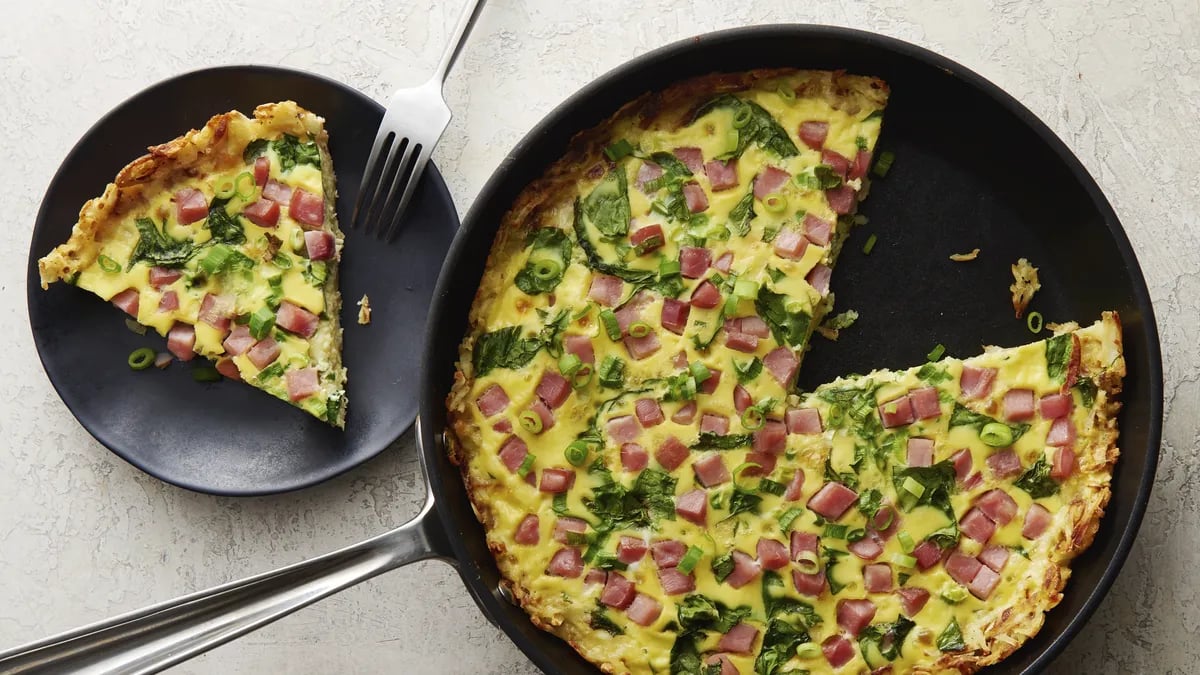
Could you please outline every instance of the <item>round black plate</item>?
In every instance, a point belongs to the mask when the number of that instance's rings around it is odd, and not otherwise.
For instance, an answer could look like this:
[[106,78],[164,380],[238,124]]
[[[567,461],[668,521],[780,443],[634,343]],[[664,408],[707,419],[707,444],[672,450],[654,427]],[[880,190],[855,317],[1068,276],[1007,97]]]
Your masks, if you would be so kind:
[[[59,282],[42,291],[35,261],[67,238],[84,201],[101,193],[123,165],[156,144],[203,125],[212,115],[235,109],[249,115],[257,104],[289,98],[326,119],[339,190],[337,209],[346,227],[383,109],[369,97],[343,84],[305,72],[261,66],[233,66],[194,71],[151,86],[119,106],[89,130],[66,158],[47,190],[33,233],[28,266],[28,306],[34,339],[48,377],[79,422],[101,443],[138,468],[165,481],[196,491],[226,495],[260,495],[305,487],[327,479],[373,457],[408,429],[417,414],[417,379],[426,313],[438,271],[459,221],[456,210],[438,170],[430,166],[412,202],[402,234],[390,245],[348,229],[341,267],[343,354],[349,373],[346,431],[338,431],[293,407],[247,385],[229,381],[203,385],[192,381],[190,364],[173,363],[167,370],[130,371],[125,357],[137,347],[165,348],[164,340],[151,331],[142,337],[127,329],[122,312],[89,293]],[[366,293],[374,311],[371,325],[358,325],[356,301]]]
[[[1155,474],[1162,424],[1162,361],[1151,301],[1135,256],[1115,213],[1083,166],[1054,134],[1020,103],[983,78],[944,57],[900,41],[860,31],[821,26],[763,26],[718,32],[685,40],[639,57],[600,78],[564,102],[522,140],[483,189],[453,244],[439,282],[427,342],[419,436],[430,478],[461,574],[483,610],[547,673],[592,671],[568,644],[537,628],[522,611],[497,593],[500,576],[455,467],[448,462],[438,437],[445,423],[444,404],[468,311],[498,225],[520,190],[562,155],[573,134],[593,126],[635,97],[696,75],[777,66],[844,70],[883,77],[893,89],[879,145],[898,157],[888,178],[876,181],[861,211],[871,221],[853,232],[832,279],[838,311],[853,308],[862,316],[835,344],[816,336],[803,364],[800,387],[809,387],[842,374],[915,365],[939,342],[953,356],[975,355],[983,344],[1017,345],[1036,340],[1009,306],[1010,264],[1025,256],[1041,268],[1042,288],[1032,305],[1050,321],[1094,322],[1103,310],[1118,309],[1123,322],[1128,372],[1119,419],[1121,456],[1112,481],[1112,497],[1093,546],[1076,560],[1060,606],[1049,612],[1041,632],[988,673],[1030,673],[1044,669],[1078,631],[1103,598],[1125,560],[1141,522]],[[980,247],[978,261],[953,263],[946,256]],[[879,238],[870,256],[860,251],[872,232]]]

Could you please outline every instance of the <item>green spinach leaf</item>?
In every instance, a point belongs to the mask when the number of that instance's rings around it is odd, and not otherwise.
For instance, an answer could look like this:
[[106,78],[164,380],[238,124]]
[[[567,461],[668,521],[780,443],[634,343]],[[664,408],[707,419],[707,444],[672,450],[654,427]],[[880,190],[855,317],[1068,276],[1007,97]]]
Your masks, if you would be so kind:
[[1098,388],[1095,382],[1092,378],[1084,376],[1078,378],[1073,388],[1079,392],[1082,406],[1086,408],[1092,407],[1095,403],[1098,392]]
[[322,167],[319,149],[314,141],[302,142],[295,136],[284,134],[281,138],[271,142],[270,146],[276,153],[279,158],[282,173],[288,173],[295,167],[299,165],[310,165],[318,168]]
[[936,644],[940,651],[945,652],[951,652],[964,651],[966,647],[961,631],[956,619],[952,620],[938,637]]
[[1045,340],[1045,356],[1047,364],[1047,372],[1050,378],[1057,382],[1064,382],[1072,356],[1073,346],[1073,334],[1065,333]]
[[711,450],[731,450],[751,445],[753,439],[751,434],[730,434],[722,435],[711,432],[701,432],[697,441],[691,446],[692,450],[702,451]]
[[[1001,422],[991,417],[974,411],[957,402],[948,423],[950,427],[963,426],[972,426],[978,431],[988,424]],[[1030,425],[1026,423],[1010,423],[1005,425],[1012,431],[1012,443],[1014,443],[1029,430]]]
[[[883,657],[889,661],[893,661],[901,655],[901,649],[906,638],[915,626],[915,623],[901,614],[894,622],[888,623],[873,624],[864,629],[860,634],[858,639],[861,651],[865,658],[872,653],[871,646]],[[868,658],[868,664],[875,665]]]
[[1060,486],[1050,475],[1050,466],[1043,454],[1034,464],[1024,471],[1014,483],[1015,486],[1025,491],[1035,499],[1051,496],[1059,492]]
[[755,675],[777,675],[782,667],[792,657],[798,645],[811,641],[809,634],[804,630],[779,619],[771,619],[764,634],[762,647],[754,663]]
[[718,108],[733,109],[735,116],[746,118],[746,123],[738,129],[738,142],[735,148],[719,158],[723,159],[740,157],[752,143],[780,157],[785,158],[797,155],[799,151],[787,132],[774,118],[771,114],[755,102],[738,98],[729,94],[723,94],[711,100],[697,109],[693,117],[693,121]]
[[148,265],[172,268],[182,268],[198,249],[189,239],[176,239],[157,227],[153,220],[146,218],[137,218],[134,224],[139,232],[139,238],[132,251],[126,268],[128,272],[136,262],[143,262]]
[[802,346],[806,340],[810,331],[811,317],[804,309],[788,309],[789,297],[766,288],[761,288],[755,301],[757,312],[769,326],[778,343],[796,347]]
[[733,208],[729,214],[729,227],[732,232],[740,236],[745,236],[750,233],[751,222],[757,215],[753,207],[754,198],[753,191],[749,191]]
[[631,211],[626,177],[624,167],[618,166],[611,170],[582,202],[583,213],[589,223],[605,236],[616,237],[627,234],[631,217]]
[[483,334],[477,339],[473,348],[472,360],[476,378],[485,375],[496,368],[518,369],[528,364],[543,346],[542,342],[536,338],[521,338],[522,328],[518,326],[512,326]]
[[540,228],[530,235],[528,246],[531,250],[527,262],[515,277],[515,285],[528,296],[552,292],[561,282],[571,258],[572,244],[566,233],[559,228]]
[[764,570],[762,580],[762,597],[767,617],[773,619],[786,615],[797,615],[805,628],[811,628],[821,623],[822,619],[816,612],[812,605],[796,598],[788,597],[786,587],[782,577],[777,571]]

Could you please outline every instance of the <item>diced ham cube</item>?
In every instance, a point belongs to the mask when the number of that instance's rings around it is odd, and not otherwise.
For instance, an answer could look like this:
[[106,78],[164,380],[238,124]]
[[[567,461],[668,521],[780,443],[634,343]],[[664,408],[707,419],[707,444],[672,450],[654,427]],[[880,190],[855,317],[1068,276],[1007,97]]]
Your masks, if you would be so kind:
[[727,162],[718,160],[713,160],[705,163],[704,168],[706,174],[709,179],[711,187],[714,192],[730,189],[738,185],[738,178],[736,166],[737,162],[736,158]]
[[484,417],[489,418],[505,410],[511,401],[502,387],[498,384],[493,384],[486,389],[476,402],[477,406]]
[[1007,547],[998,545],[989,545],[979,554],[978,558],[981,562],[994,571],[999,572],[1003,570],[1010,556],[1010,552]]
[[585,534],[588,528],[588,523],[582,519],[570,517],[560,517],[556,520],[552,538],[559,543],[568,544],[579,544],[578,539]]
[[831,481],[824,484],[808,502],[808,508],[828,520],[836,520],[842,516],[858,498],[857,492],[840,483]]
[[719,290],[711,281],[705,280],[698,285],[694,291],[690,299],[690,304],[694,307],[705,309],[711,309],[717,307],[721,300],[721,295]]
[[[749,315],[732,320],[737,322],[733,330],[760,338],[767,338],[770,334],[770,328],[766,322],[760,317],[756,315]],[[727,331],[730,325],[727,321],[726,325]]]
[[333,258],[336,251],[335,239],[332,233],[318,230],[319,231],[308,231],[304,233],[306,251],[309,259],[315,261],[328,260]]
[[268,157],[264,156],[260,156],[255,160],[254,167],[254,172],[255,184],[259,187],[263,187],[266,183],[269,177],[270,167],[270,161]]
[[518,526],[514,535],[514,541],[519,544],[526,545],[534,545],[538,544],[540,539],[539,524],[539,517],[535,514],[527,514]]
[[502,462],[511,472],[516,473],[524,461],[528,453],[528,448],[524,441],[516,436],[511,436],[504,443],[499,450],[498,454]]
[[708,209],[709,203],[704,189],[697,182],[688,182],[682,186],[682,190],[688,210],[692,213],[699,213]]
[[639,561],[644,558],[648,550],[648,548],[644,540],[636,537],[626,536],[621,536],[616,549],[616,556],[619,561],[626,564],[631,564]]
[[747,353],[753,353],[757,350],[759,337],[738,332],[726,332],[726,346],[731,349]]
[[879,406],[879,412],[883,426],[887,428],[893,428],[910,424],[915,421],[915,417],[910,398],[906,395],[887,402]]
[[625,443],[621,445],[620,456],[622,466],[626,471],[633,472],[638,472],[645,468],[648,464],[648,452],[641,446],[635,443]]
[[602,604],[618,609],[624,609],[632,603],[636,594],[635,585],[618,572],[610,571],[607,576],[606,582],[599,599]]
[[733,663],[727,654],[713,654],[705,660],[707,666],[720,665],[720,671],[715,675],[741,675],[740,670]]
[[565,335],[563,340],[565,351],[578,357],[582,363],[590,364],[594,364],[595,360],[594,350],[591,338],[585,335]]
[[730,481],[730,474],[719,453],[713,452],[695,460],[692,467],[699,482],[706,487],[712,487]]
[[695,590],[695,579],[690,575],[684,574],[673,567],[669,568],[660,568],[658,571],[658,577],[664,593],[668,595],[677,595],[691,592]]
[[803,143],[814,150],[821,150],[828,133],[829,127],[828,122],[820,121],[803,121],[799,128],[799,135]]
[[136,319],[138,315],[140,302],[140,294],[137,289],[131,288],[123,291],[115,295],[111,298],[111,303],[132,317]]
[[761,566],[756,560],[747,554],[739,550],[735,550],[732,554],[734,565],[734,569],[724,581],[734,588],[741,588],[755,579],[761,574]]
[[274,201],[280,204],[290,204],[292,197],[292,188],[284,184],[274,180],[268,180],[264,186],[262,194],[263,198]]
[[285,376],[286,387],[290,401],[299,401],[315,394],[320,390],[318,373],[315,367],[286,371]]
[[529,410],[536,414],[540,419],[542,427],[537,433],[539,434],[552,428],[556,421],[553,411],[540,399],[535,399]]
[[659,164],[645,160],[639,168],[634,184],[645,193],[647,184],[655,181],[662,176],[664,172],[662,168]]
[[836,609],[837,622],[839,626],[855,637],[870,624],[876,613],[876,606],[872,601],[864,599],[847,599],[838,601]]
[[803,223],[804,234],[807,239],[813,243],[822,246],[826,246],[830,245],[833,228],[833,224],[810,213],[805,215]]
[[756,550],[758,561],[763,569],[772,570],[777,570],[787,566],[789,562],[789,555],[787,547],[781,542],[774,539],[764,537],[759,539],[757,543]]
[[584,583],[585,587],[589,587],[598,585],[602,586],[606,583],[608,574],[605,570],[597,568],[590,568],[585,576]]
[[979,570],[973,580],[967,584],[969,591],[978,598],[984,600],[988,599],[1000,581],[1000,575],[996,572],[985,566]]
[[867,565],[863,568],[864,584],[865,590],[870,593],[882,593],[891,592],[893,588],[893,576],[891,567],[886,563],[876,563]]
[[824,296],[828,294],[832,272],[832,268],[821,263],[817,263],[805,278],[807,282],[819,295]]
[[277,202],[267,199],[260,199],[255,202],[245,207],[242,212],[242,215],[256,225],[263,228],[276,228],[280,214],[280,206]]
[[762,476],[769,475],[775,468],[777,461],[777,455],[764,452],[750,452],[746,454],[745,462],[753,465],[743,470],[742,475],[747,477]]
[[774,349],[763,358],[763,363],[765,367],[777,381],[786,389],[790,387],[799,366],[799,361],[793,351],[789,347],[781,346]]
[[555,493],[564,493],[568,491],[574,483],[576,473],[572,470],[563,468],[548,468],[543,470],[539,488],[540,492]]
[[1046,441],[1047,445],[1059,447],[1070,446],[1074,444],[1076,432],[1074,426],[1068,417],[1061,417],[1054,420],[1048,433]]
[[864,560],[876,560],[883,552],[883,541],[874,531],[869,531],[860,540],[847,544],[847,549],[857,557]]
[[161,297],[158,308],[158,313],[164,313],[176,310],[179,306],[179,300],[177,292],[173,290],[166,291]]
[[1047,419],[1055,419],[1066,416],[1070,413],[1073,406],[1073,400],[1070,394],[1053,394],[1042,397],[1039,404],[1041,415]]
[[847,177],[851,180],[864,178],[870,166],[872,158],[872,152],[868,150],[859,150],[856,155]]
[[752,439],[752,447],[755,452],[776,455],[782,454],[786,450],[787,430],[783,422],[778,420],[767,419],[761,428],[753,432]]
[[779,231],[774,239],[773,246],[774,252],[777,256],[788,259],[797,260],[803,257],[806,249],[810,242],[801,232],[790,228],[786,228]]
[[174,198],[179,224],[187,225],[207,218],[209,206],[205,195],[197,189],[188,187],[176,191]]
[[629,237],[631,243],[640,256],[658,249],[664,245],[665,241],[662,227],[658,224],[652,224],[640,228],[630,233]]
[[503,434],[508,434],[512,433],[513,428],[511,420],[507,419],[501,419],[492,425],[493,430]]
[[897,510],[885,499],[883,503],[874,516],[871,521],[870,526],[873,532],[879,535],[885,543],[899,528],[901,518]]
[[245,354],[257,341],[250,333],[249,327],[244,325],[237,325],[225,339],[222,344],[225,352],[231,356],[235,356]]
[[982,495],[976,500],[975,504],[988,518],[1002,526],[1010,522],[1016,515],[1018,508],[1016,501],[1009,495],[1001,489],[992,489]]
[[571,384],[558,373],[547,369],[543,374],[535,390],[538,397],[550,407],[556,409],[562,405],[571,394]]
[[303,229],[318,229],[322,227],[325,219],[325,203],[322,196],[310,193],[297,187],[292,193],[288,211],[291,218],[299,223]]
[[642,398],[635,401],[635,412],[638,419],[642,426],[647,428],[655,426],[662,423],[665,419],[662,409],[658,401],[652,398]]
[[735,257],[733,251],[728,251],[720,256],[713,265],[714,268],[725,273],[729,273],[730,271]]
[[640,432],[640,427],[634,417],[629,415],[625,415],[612,418],[606,424],[606,430],[608,434],[616,444],[633,441]]
[[1035,503],[1030,506],[1025,518],[1022,531],[1022,537],[1029,539],[1037,539],[1044,533],[1051,523],[1053,519],[1052,515],[1046,508],[1039,504]]
[[547,573],[554,576],[569,578],[577,578],[581,575],[583,568],[583,563],[581,555],[578,549],[574,548],[564,548],[556,552],[549,563],[547,569]]
[[785,491],[783,496],[786,501],[797,501],[801,498],[805,475],[802,469],[797,468]]
[[684,519],[701,526],[706,525],[707,503],[707,493],[702,489],[694,489],[677,497],[675,509],[677,514]]
[[646,291],[640,291],[635,295],[619,309],[614,312],[620,332],[624,334],[628,333],[630,326],[636,322],[641,321],[642,317],[641,315],[642,311],[653,299],[651,295]]
[[964,399],[980,399],[986,397],[990,394],[997,372],[996,368],[977,368],[964,364],[960,378],[960,386]]
[[1020,460],[1015,451],[1010,448],[994,453],[987,458],[986,462],[993,476],[998,479],[1002,479],[1018,475],[1022,470]]
[[673,153],[688,169],[693,174],[699,174],[703,172],[704,164],[702,150],[697,147],[692,147],[691,146],[674,148]]
[[948,574],[956,581],[961,584],[966,585],[970,583],[975,577],[983,566],[976,558],[964,555],[956,551],[947,558],[945,564],[945,568]]
[[835,634],[824,640],[821,644],[822,653],[829,664],[833,668],[839,668],[850,662],[855,657],[855,649],[852,642],[841,635]]
[[1024,421],[1032,418],[1035,410],[1034,403],[1034,392],[1029,389],[1012,389],[1005,393],[1003,401],[1003,410],[1004,418],[1008,421]]
[[254,345],[246,355],[256,368],[261,369],[265,368],[276,360],[281,352],[281,347],[274,338],[268,336]]
[[668,471],[672,471],[679,467],[687,458],[689,454],[689,448],[674,436],[668,436],[659,446],[655,452],[655,459],[662,467]]
[[733,401],[735,409],[738,413],[742,413],[747,409],[753,405],[753,399],[751,394],[740,384],[735,385],[733,393]]
[[657,334],[653,331],[644,336],[639,338],[628,335],[623,338],[624,345],[632,358],[636,360],[642,360],[654,354],[661,348],[661,344]]
[[963,534],[980,543],[986,543],[995,532],[996,524],[985,514],[977,506],[969,510],[962,518],[959,523],[959,527]]
[[698,391],[701,393],[712,395],[718,387],[721,377],[722,371],[710,367],[708,370],[710,376],[698,385]]
[[[319,319],[315,314],[284,299],[280,304],[276,316],[276,326],[305,338],[311,338],[317,331]],[[232,315],[233,303],[231,298],[228,304],[228,315]]]
[[829,149],[823,149],[821,156],[821,162],[826,165],[831,167],[836,173],[845,178],[850,168],[850,160],[841,154]]
[[981,471],[976,471],[965,481],[963,482],[962,489],[965,491],[971,491],[980,485],[983,480]]
[[918,568],[923,571],[927,570],[935,565],[941,560],[942,552],[938,545],[928,540],[923,541],[914,548],[912,555],[917,561]]
[[772,166],[767,165],[764,170],[757,175],[754,181],[754,194],[756,199],[763,200],[768,196],[778,191],[787,183],[792,175],[785,170]]
[[706,274],[712,260],[712,253],[708,248],[685,246],[680,248],[679,259],[682,277],[693,279],[700,278]]
[[1052,478],[1061,481],[1065,480],[1071,476],[1074,471],[1076,464],[1076,455],[1073,449],[1069,447],[1060,447],[1055,452],[1050,474]]
[[819,410],[815,408],[788,409],[785,418],[788,432],[792,434],[803,434],[808,435],[819,434],[824,432]]
[[799,531],[792,531],[790,538],[790,554],[793,561],[800,561],[805,554],[816,554],[819,544],[819,537],[815,533]]
[[663,303],[660,320],[661,323],[664,328],[678,335],[682,335],[687,325],[691,307],[688,303],[670,298],[665,298]]
[[913,409],[914,417],[919,420],[935,418],[941,415],[940,401],[936,387],[922,387],[911,391],[908,395],[910,401]]
[[926,589],[915,587],[905,587],[897,590],[897,593],[900,597],[902,610],[906,617],[912,618],[921,611],[930,597],[930,592]]
[[637,593],[633,601],[625,611],[630,620],[639,625],[644,626],[649,626],[655,622],[661,614],[662,610],[661,604],[651,596],[641,593]]
[[930,438],[909,438],[907,445],[907,465],[914,467],[928,467],[932,465],[934,446],[934,441]]
[[729,430],[729,419],[725,416],[713,413],[704,413],[701,418],[700,431],[720,435],[726,435]]
[[682,405],[671,417],[671,421],[677,424],[684,425],[690,425],[694,420],[697,409],[697,405],[693,400]]
[[170,284],[182,277],[182,270],[158,266],[152,266],[149,271],[149,283],[157,289]]
[[215,367],[218,372],[225,377],[237,381],[241,381],[240,371],[238,367],[231,358],[219,358]]
[[599,273],[595,273],[592,277],[588,295],[589,298],[604,306],[613,307],[619,303],[623,290],[623,281],[617,277]]
[[850,185],[844,184],[841,186],[833,189],[825,190],[825,195],[831,209],[836,213],[840,215],[845,215],[850,213],[853,209],[855,201],[855,191]]
[[718,651],[745,654],[750,654],[754,652],[754,645],[758,635],[758,629],[752,625],[743,622],[734,626],[721,637],[717,647]]
[[950,458],[955,470],[958,482],[963,483],[969,476],[973,466],[973,458],[970,450],[964,448],[954,453]]
[[677,566],[679,562],[685,554],[688,548],[684,543],[676,540],[661,540],[653,543],[651,547],[651,552],[653,560],[658,567],[663,569]]

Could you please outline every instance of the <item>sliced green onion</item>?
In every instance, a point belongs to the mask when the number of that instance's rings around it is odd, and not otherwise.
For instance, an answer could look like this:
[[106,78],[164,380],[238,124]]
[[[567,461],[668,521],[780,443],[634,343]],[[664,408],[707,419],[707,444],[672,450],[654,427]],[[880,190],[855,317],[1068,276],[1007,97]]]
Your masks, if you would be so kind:
[[633,153],[634,149],[630,142],[626,139],[622,138],[606,147],[603,151],[609,160],[615,162]]
[[218,382],[221,378],[220,372],[211,366],[201,366],[193,369],[191,373],[194,381],[199,382]]
[[298,229],[293,231],[290,237],[290,245],[292,250],[297,253],[300,253],[306,250],[304,232]]
[[731,472],[733,484],[737,485],[741,474],[746,470],[752,467],[762,468],[760,464],[748,461],[740,464]]
[[220,199],[231,199],[237,192],[234,180],[226,179],[215,185],[214,186],[214,196]]
[[726,132],[726,139],[725,137],[726,144],[725,151],[730,153],[736,150],[740,142],[740,133],[735,129],[731,129]]
[[915,548],[915,543],[910,534],[906,531],[900,531],[897,536],[899,542],[904,553],[911,553]]
[[217,273],[223,269],[229,261],[233,252],[231,248],[224,244],[217,244],[211,248],[204,258],[200,260],[199,265],[207,274],[212,275]]
[[234,180],[235,190],[238,197],[242,199],[247,200],[254,196],[257,186],[253,175],[249,172],[241,172]]
[[521,464],[517,469],[517,473],[521,478],[525,478],[531,470],[536,459],[536,455],[529,453],[525,455],[525,456]]
[[525,410],[519,417],[519,422],[524,429],[535,434],[540,433],[543,429],[543,423],[541,417],[534,410]]
[[1013,433],[1011,428],[1006,424],[999,422],[991,422],[984,425],[980,431],[980,439],[986,444],[992,447],[1006,447],[1013,442]]
[[288,269],[292,267],[292,259],[285,253],[281,252],[277,252],[271,260],[271,263],[276,267],[280,269]]
[[839,405],[835,404],[830,406],[829,413],[829,422],[831,427],[840,427],[844,420],[844,409]]
[[767,212],[776,214],[784,212],[787,208],[788,203],[786,197],[780,194],[772,194],[763,199],[762,203]]
[[589,453],[589,448],[587,442],[576,440],[569,444],[564,451],[565,458],[572,466],[580,467],[585,465],[587,461]]
[[616,341],[621,338],[621,333],[618,321],[613,311],[609,309],[605,309],[600,312],[599,317],[604,326],[606,333],[610,340]]
[[552,499],[552,508],[553,512],[559,515],[565,515],[567,511],[567,493],[557,493]]
[[903,568],[914,568],[917,564],[917,559],[909,555],[896,553],[891,556],[891,561],[893,564]]
[[1040,312],[1035,311],[1028,314],[1027,319],[1027,326],[1030,331],[1035,334],[1040,333],[1043,328],[1043,317]]
[[664,277],[679,274],[681,273],[681,265],[678,260],[673,260],[665,258],[660,261],[659,270],[659,274]]
[[868,143],[866,138],[862,136],[856,136],[855,142],[857,150],[866,150],[868,146]]
[[701,361],[696,361],[689,364],[689,369],[697,384],[703,383],[711,377],[711,372]]
[[771,494],[777,496],[782,496],[786,490],[786,486],[783,484],[767,478],[763,478],[758,485],[758,490],[759,492]]
[[940,594],[945,601],[951,604],[958,604],[967,598],[968,593],[967,589],[960,585],[956,584],[947,583]]
[[838,524],[826,524],[823,532],[823,536],[838,539],[846,539],[848,528],[846,525]]
[[630,336],[636,338],[641,338],[645,337],[651,333],[652,329],[649,324],[642,322],[635,322],[629,326],[629,330],[628,331]]
[[932,362],[939,360],[945,353],[946,350],[943,344],[937,344],[927,355],[927,361]]
[[533,262],[532,269],[533,276],[542,281],[552,280],[561,274],[563,268],[561,262],[552,258],[545,258]]
[[779,516],[778,521],[781,529],[785,534],[789,532],[792,524],[799,516],[803,514],[803,508],[795,507],[786,511]]
[[784,85],[780,85],[776,91],[785,102],[790,103],[794,102],[796,99],[796,94],[794,90]]
[[753,111],[748,106],[742,105],[734,114],[732,122],[734,128],[740,129],[748,125],[752,119],[753,115]]
[[908,493],[919,499],[925,492],[926,488],[919,482],[910,476],[906,476],[902,483],[902,489]]
[[694,569],[703,555],[704,551],[699,546],[692,545],[678,563],[677,566],[678,571],[684,574],[690,574]]
[[754,299],[758,297],[760,287],[759,283],[749,279],[742,278],[737,280],[734,285],[734,294],[743,299]]
[[107,273],[119,273],[122,267],[114,260],[106,255],[102,254],[98,256],[98,264],[103,271]]
[[156,353],[152,348],[144,347],[133,351],[128,357],[127,361],[130,368],[134,370],[143,370],[149,368],[154,362],[156,358]]
[[846,541],[853,543],[862,540],[866,535],[866,530],[863,528],[855,528],[849,530],[846,534]]
[[808,574],[815,574],[820,571],[819,563],[816,551],[808,550],[797,553],[796,567],[801,573]]
[[862,249],[863,254],[869,255],[875,246],[877,239],[877,235],[873,233],[869,236]]
[[592,380],[594,373],[594,369],[591,364],[582,364],[576,371],[572,377],[572,386],[576,389],[580,389],[588,385]]
[[257,340],[261,340],[267,337],[270,333],[275,323],[275,314],[269,307],[263,306],[254,311],[249,318],[249,329],[252,336]]
[[558,368],[562,374],[569,377],[573,375],[583,364],[580,358],[575,354],[565,351],[559,359]]
[[727,316],[731,316],[736,314],[739,301],[739,297],[736,295],[731,293],[726,296],[724,306],[724,314]]
[[822,653],[820,646],[812,642],[804,642],[796,645],[796,656],[801,659],[806,660],[815,658],[821,655]]
[[755,407],[751,406],[741,413],[741,425],[747,430],[752,431],[757,430],[763,427],[765,423],[765,417],[762,412]]
[[125,321],[126,327],[132,332],[139,335],[145,335],[147,331],[147,327],[139,323],[128,317]]
[[878,157],[872,170],[874,174],[881,178],[886,177],[892,166],[895,160],[895,154],[889,151],[883,151]]

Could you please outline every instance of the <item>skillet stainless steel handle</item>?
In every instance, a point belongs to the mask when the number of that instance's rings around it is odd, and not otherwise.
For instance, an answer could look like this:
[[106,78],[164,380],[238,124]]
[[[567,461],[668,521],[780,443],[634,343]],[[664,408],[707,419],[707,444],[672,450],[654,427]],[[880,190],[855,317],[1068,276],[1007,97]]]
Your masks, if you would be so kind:
[[427,490],[428,497],[419,514],[410,522],[385,534],[313,559],[139,610],[0,653],[0,672],[9,675],[42,673],[137,674],[155,673],[257,629],[332,594],[397,567],[428,558],[448,559],[448,548],[435,512],[433,494]]

